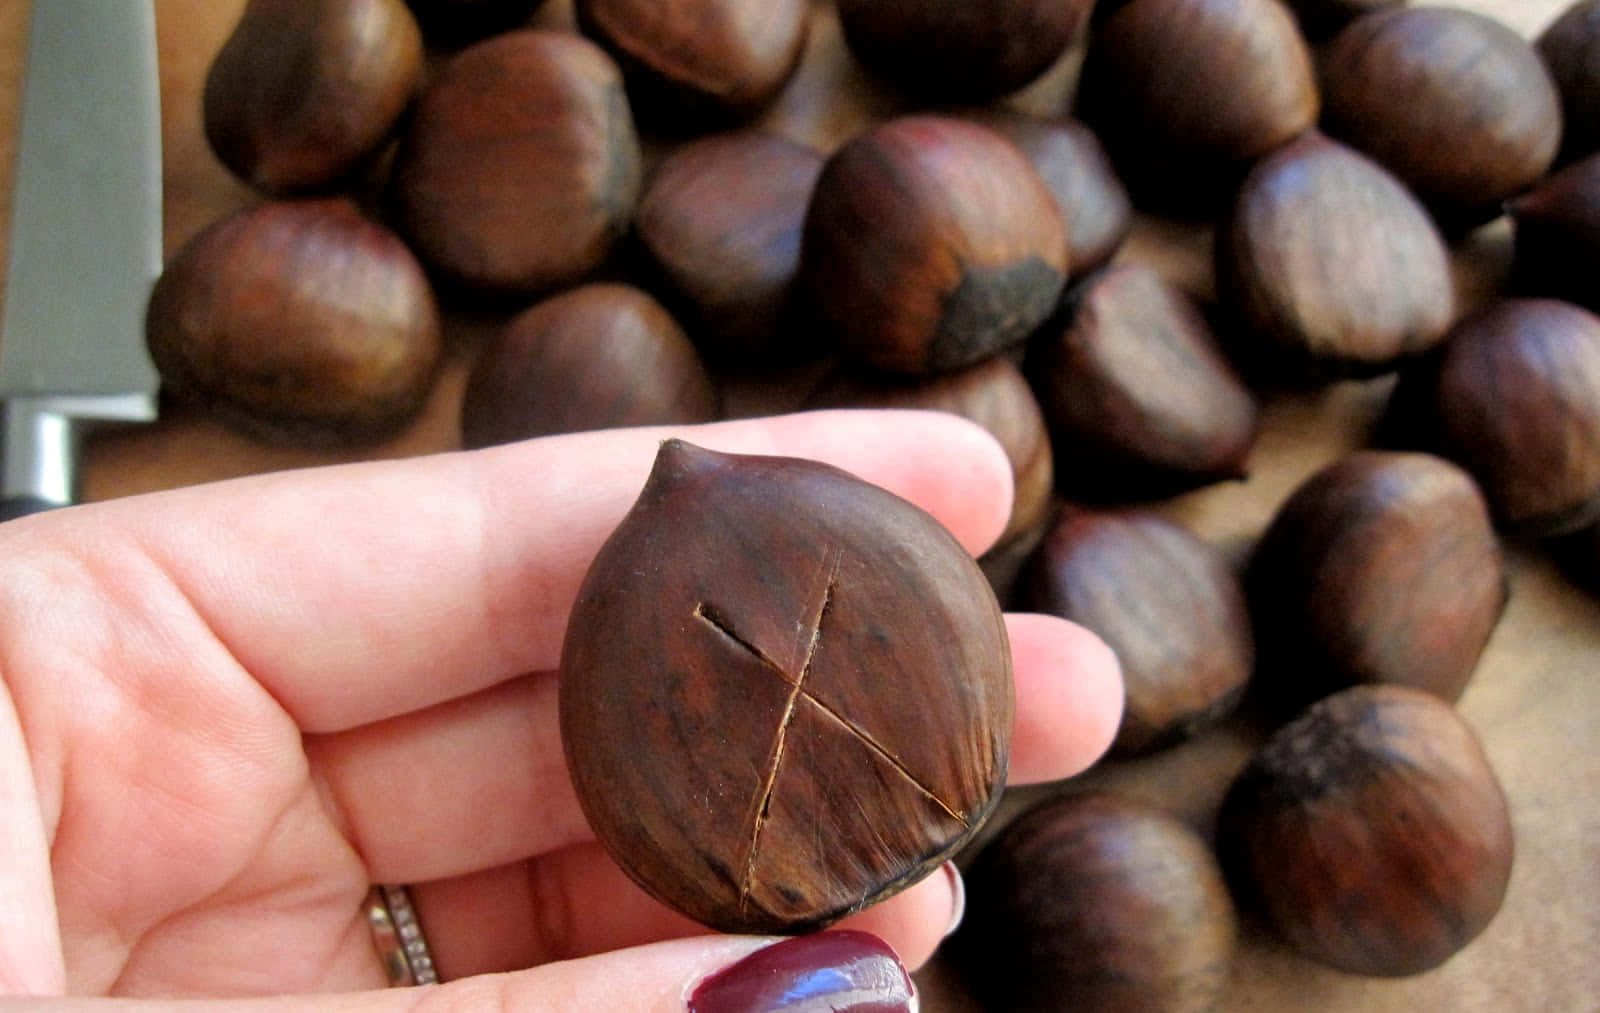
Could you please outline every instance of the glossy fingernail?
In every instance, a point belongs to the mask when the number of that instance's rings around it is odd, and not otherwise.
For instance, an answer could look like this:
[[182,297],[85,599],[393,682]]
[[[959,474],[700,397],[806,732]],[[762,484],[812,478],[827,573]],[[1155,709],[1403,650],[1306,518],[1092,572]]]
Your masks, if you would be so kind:
[[893,949],[875,935],[859,931],[839,930],[794,937],[769,946],[720,971],[700,984],[689,999],[689,1013],[888,1013],[916,1013],[918,1006],[914,985]]
[[945,931],[946,937],[954,933],[960,926],[964,917],[966,904],[966,893],[964,879],[959,869],[954,862],[946,862],[942,868],[949,881],[952,892],[952,915]]

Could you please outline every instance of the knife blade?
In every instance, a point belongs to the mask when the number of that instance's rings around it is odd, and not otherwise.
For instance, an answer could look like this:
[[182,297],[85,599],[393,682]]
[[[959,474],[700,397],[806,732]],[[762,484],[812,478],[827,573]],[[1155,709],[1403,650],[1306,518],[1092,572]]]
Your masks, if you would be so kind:
[[148,421],[154,417],[157,377],[143,342],[143,317],[150,286],[162,267],[162,196],[159,88],[152,0],[33,0],[28,32],[12,201],[12,221],[0,343],[0,519],[74,501],[83,434],[90,425],[107,421]]

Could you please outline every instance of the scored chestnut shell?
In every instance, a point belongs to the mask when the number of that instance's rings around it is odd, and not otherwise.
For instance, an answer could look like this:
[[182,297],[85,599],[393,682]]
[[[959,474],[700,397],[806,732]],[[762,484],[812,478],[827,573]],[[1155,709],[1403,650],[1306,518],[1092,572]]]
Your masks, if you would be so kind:
[[1247,583],[1261,658],[1257,681],[1265,698],[1287,711],[1354,683],[1399,683],[1425,689],[1453,702],[1464,689],[1507,602],[1508,586],[1502,555],[1482,494],[1467,472],[1446,460],[1427,454],[1371,450],[1358,452],[1323,468],[1297,487],[1276,514],[1250,560]]
[[519,294],[575,281],[603,263],[632,218],[641,180],[641,152],[618,68],[600,48],[572,32],[518,29],[472,44],[449,58],[420,99],[396,157],[391,182],[397,221],[422,259],[460,285]]
[[423,61],[422,33],[403,0],[250,0],[234,29],[209,66],[203,90],[203,130],[215,154],[232,172],[263,191],[282,193],[327,188],[354,174],[391,137],[420,84]]
[[824,161],[821,153],[780,136],[757,130],[739,130],[688,141],[675,149],[658,164],[641,197],[633,232],[687,323],[694,341],[712,358],[742,364],[765,364],[798,360],[822,354],[823,347],[807,347],[797,334],[795,288],[805,210]]
[[1210,327],[1192,300],[1149,267],[1131,262],[1115,262],[1079,282],[1064,302],[1062,314],[1031,341],[1024,367],[1045,414],[1055,451],[1057,487],[1070,497],[1094,500],[1136,498],[1241,476],[1257,430],[1258,404],[1220,348]]
[[718,417],[717,393],[691,342],[666,309],[641,290],[625,284],[591,283],[543,300],[516,316],[482,349],[469,374],[462,400],[462,434],[464,446],[473,448],[550,434],[629,426],[708,422]]
[[1220,551],[1180,526],[1146,510],[1102,511],[1064,508],[1021,577],[1021,607],[1073,620],[1100,636],[1118,656],[1125,686],[1125,711],[1112,748],[1128,755],[1164,747],[1191,735],[1226,715],[1239,701],[1252,672],[1255,655],[1249,615],[1240,579]]
[[976,103],[992,101],[1020,88],[1044,73],[1081,34],[1094,0],[903,0],[891,4],[875,0],[839,0],[838,15],[846,43],[863,66],[905,90],[928,100]]
[[315,446],[356,446],[392,436],[416,418],[433,386],[443,347],[435,297],[421,266],[398,236],[366,218],[345,198],[271,202],[236,212],[203,229],[174,254],[152,289],[145,320],[146,341],[168,399],[201,406],[248,433],[271,442]]
[[1068,1010],[1201,1012],[1218,1008],[1228,984],[1238,936],[1237,915],[1217,861],[1207,843],[1185,823],[1147,804],[1108,793],[1068,794],[1033,806],[1011,823],[981,851],[967,872],[968,903],[961,927],[948,944],[970,987],[989,1009],[1025,1013]]
[[1437,345],[1454,319],[1455,296],[1448,251],[1443,238],[1427,211],[1395,177],[1367,157],[1313,131],[1261,159],[1246,178],[1217,234],[1215,257],[1220,296],[1245,324],[1235,353],[1264,371],[1308,379],[1383,373]]
[[580,586],[561,655],[559,705],[562,736],[576,793],[597,836],[620,866],[652,895],[712,929],[742,933],[796,932],[819,927],[898,891],[934,869],[973,836],[997,803],[1005,777],[1014,704],[1008,641],[1000,609],[983,575],[957,541],[931,517],[902,499],[827,465],[796,459],[722,454],[671,439],[663,443],[640,498],[601,549]]
[[1315,124],[1319,106],[1311,57],[1294,18],[1278,0],[1133,0],[1116,8],[1095,31],[1087,50],[1078,97],[1078,113],[1099,135],[1138,202],[1160,210],[1186,213],[1209,212],[1234,188],[1252,161]]
[[1219,853],[1240,905],[1257,908],[1296,951],[1324,964],[1357,974],[1393,977],[1420,973],[1441,964],[1479,934],[1500,910],[1511,872],[1515,844],[1504,793],[1475,735],[1449,704],[1423,691],[1395,685],[1362,685],[1323,699],[1274,734],[1229,788],[1218,817]]
[[947,116],[911,115],[880,122],[849,141],[828,160],[814,189],[804,225],[800,272],[805,294],[837,336],[841,354],[881,369],[913,375],[960,369],[1025,339],[1054,309],[1068,270],[1068,235],[1056,201],[1030,161],[1010,141],[975,123]]
[[581,28],[615,57],[629,82],[630,96],[643,124],[656,128],[682,129],[687,123],[711,123],[749,118],[771,102],[796,69],[804,50],[810,22],[809,0],[575,0],[574,9]]
[[1462,465],[1477,479],[1498,526],[1516,535],[1546,536],[1576,530],[1600,517],[1600,317],[1568,302],[1550,299],[1501,298],[1458,322],[1437,354],[1404,373],[1390,403],[1390,440],[1436,452]]
[[1600,150],[1547,176],[1531,190],[1512,202],[1508,209],[1514,223],[1514,289],[1521,294],[1549,296],[1566,299],[1600,313]]
[[1383,10],[1358,18],[1332,39],[1319,62],[1324,107],[1323,130],[1374,157],[1413,189],[1449,232],[1471,227],[1499,214],[1502,202],[1536,182],[1552,164],[1561,135],[1561,109],[1553,81],[1530,42],[1499,21],[1469,10],[1419,5]]
[[1535,41],[1536,49],[1548,68],[1560,96],[1563,115],[1563,133],[1559,161],[1568,162],[1600,150],[1600,0],[1580,0],[1566,9]]

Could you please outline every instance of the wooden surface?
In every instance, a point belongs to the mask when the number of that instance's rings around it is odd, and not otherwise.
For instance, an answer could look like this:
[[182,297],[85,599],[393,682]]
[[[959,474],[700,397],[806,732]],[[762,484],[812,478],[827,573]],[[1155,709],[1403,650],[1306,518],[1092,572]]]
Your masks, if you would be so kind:
[[[1249,928],[1227,1008],[1287,1010],[1592,1010],[1600,1007],[1600,756],[1594,744],[1600,720],[1600,597],[1567,583],[1540,549],[1511,547],[1512,601],[1459,708],[1481,735],[1510,798],[1519,851],[1505,907],[1482,936],[1443,968],[1408,980],[1369,980],[1327,971],[1295,957]],[[465,363],[486,322],[457,319],[452,326],[453,357],[423,420],[404,436],[384,446],[337,455],[265,448],[203,419],[173,419],[98,446],[86,483],[92,498],[347,457],[408,454],[453,448],[458,440],[455,415]],[[1166,504],[1164,510],[1241,557],[1281,501],[1302,477],[1365,440],[1386,391],[1385,381],[1336,385],[1313,395],[1271,397],[1248,481],[1203,490]],[[162,76],[168,251],[220,214],[257,199],[212,159],[199,129],[198,92],[207,64],[236,19],[243,0],[157,0]],[[768,119],[773,127],[820,146],[832,145],[867,120],[895,110],[895,101],[866,84],[841,51],[836,25],[822,6],[806,64]],[[1252,729],[1232,724],[1186,746],[1142,762],[1098,769],[1084,779],[1150,797],[1207,828],[1220,791],[1256,740]],[[1122,255],[1154,262],[1173,280],[1201,296],[1209,292],[1211,281],[1205,229],[1145,220]],[[6,220],[26,0],[0,0],[0,227]],[[1471,298],[1492,285],[1507,255],[1505,230],[1488,229],[1457,251],[1463,290]],[[1533,35],[1565,6],[1564,0],[1456,0]],[[1076,63],[1070,56],[1052,75],[1019,98],[1019,104],[1041,110],[1061,102]],[[922,975],[931,1010],[967,1008],[935,966]],[[1017,793],[1006,802],[1009,811],[1059,787]],[[558,0],[540,19],[562,24],[571,15]]]

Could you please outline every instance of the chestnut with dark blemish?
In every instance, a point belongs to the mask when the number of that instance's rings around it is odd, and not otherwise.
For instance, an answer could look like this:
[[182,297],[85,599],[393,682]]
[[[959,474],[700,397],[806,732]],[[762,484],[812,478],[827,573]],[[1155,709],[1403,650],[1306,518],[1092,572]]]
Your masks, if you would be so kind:
[[796,459],[722,454],[670,439],[663,444],[639,499],[599,552],[584,579],[568,627],[560,665],[560,721],[570,773],[590,826],[619,865],[652,895],[707,926],[737,933],[796,932],[821,926],[895,893],[938,867],[976,832],[996,804],[1005,778],[1014,702],[1008,643],[1000,609],[981,572],[956,540],[926,513],[893,495],[829,466]]

